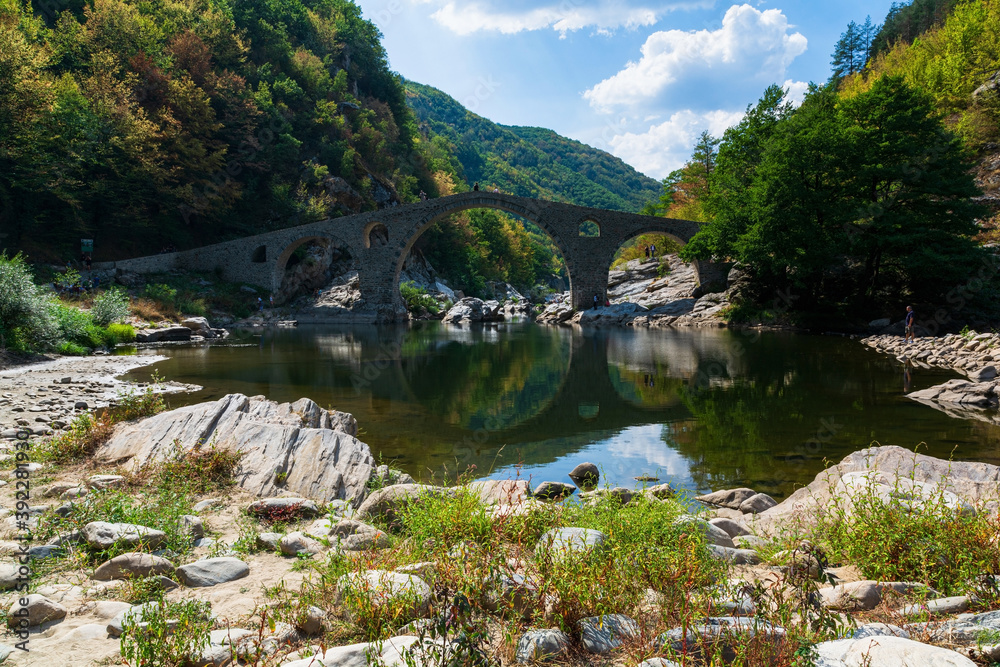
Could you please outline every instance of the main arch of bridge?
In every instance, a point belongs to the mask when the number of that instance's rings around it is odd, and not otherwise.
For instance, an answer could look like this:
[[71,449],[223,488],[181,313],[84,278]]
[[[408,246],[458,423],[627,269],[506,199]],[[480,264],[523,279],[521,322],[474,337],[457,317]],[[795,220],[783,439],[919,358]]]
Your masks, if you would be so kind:
[[[143,272],[171,267],[221,271],[223,279],[254,284],[274,292],[281,286],[287,261],[295,249],[311,240],[329,238],[349,250],[359,270],[360,287],[365,309],[373,313],[375,321],[394,321],[407,317],[399,291],[399,277],[404,261],[420,235],[443,216],[466,210],[484,208],[505,211],[533,222],[549,234],[562,255],[566,265],[574,308],[591,307],[595,294],[602,304],[606,296],[609,267],[619,246],[642,233],[662,233],[686,244],[699,229],[698,222],[633,214],[489,192],[474,191],[361,214],[337,218],[183,252],[114,263],[118,267]],[[713,265],[702,263],[696,266],[702,286],[711,291],[724,287],[725,274]],[[581,226],[589,222],[596,223],[600,233],[595,236],[581,235]]]

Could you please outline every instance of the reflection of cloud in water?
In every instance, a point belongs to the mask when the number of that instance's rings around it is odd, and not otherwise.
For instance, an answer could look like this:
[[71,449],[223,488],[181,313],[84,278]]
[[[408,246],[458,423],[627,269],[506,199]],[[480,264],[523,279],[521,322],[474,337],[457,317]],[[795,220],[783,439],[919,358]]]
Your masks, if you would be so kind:
[[315,343],[318,349],[325,355],[334,360],[349,364],[353,371],[360,368],[363,348],[361,342],[353,337],[345,334],[325,334],[315,336]]
[[742,347],[729,331],[707,331],[685,332],[681,335],[659,331],[653,332],[640,330],[629,336],[610,336],[608,344],[608,362],[623,366],[634,372],[645,372],[657,366],[667,366],[669,377],[686,378],[696,375],[701,364],[708,362],[718,362],[723,365],[730,376],[739,376],[743,371],[743,363],[739,353]]
[[[622,486],[636,489],[644,485],[633,478],[645,474],[653,474],[659,478],[659,483],[670,482],[673,486],[688,490],[694,490],[689,461],[667,445],[664,439],[669,437],[670,425],[648,424],[628,428],[603,438],[569,455],[561,457],[551,463],[522,467],[521,478],[531,478],[533,486],[544,481],[568,481],[567,475],[577,464],[587,461],[594,463],[601,469],[601,486]],[[505,466],[493,472],[489,477],[497,480],[515,476],[514,466]],[[557,448],[559,444],[558,440],[538,444],[546,448]]]

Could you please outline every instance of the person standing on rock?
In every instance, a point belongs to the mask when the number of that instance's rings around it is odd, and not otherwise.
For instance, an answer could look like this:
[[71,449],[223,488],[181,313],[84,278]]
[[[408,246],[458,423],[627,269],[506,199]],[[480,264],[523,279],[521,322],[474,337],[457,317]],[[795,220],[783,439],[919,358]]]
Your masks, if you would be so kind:
[[907,306],[907,311],[904,323],[905,327],[904,338],[904,343],[915,342],[915,315],[912,306]]

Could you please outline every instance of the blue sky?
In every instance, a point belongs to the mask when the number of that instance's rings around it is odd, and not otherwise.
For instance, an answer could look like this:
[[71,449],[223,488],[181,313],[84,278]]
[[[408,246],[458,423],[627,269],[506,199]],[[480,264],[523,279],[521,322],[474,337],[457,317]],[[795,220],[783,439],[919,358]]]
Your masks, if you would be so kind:
[[878,24],[891,6],[891,0],[749,0],[743,3],[719,0],[450,0],[359,0],[363,13],[381,29],[392,68],[404,77],[442,89],[478,114],[502,124],[542,126],[617,155],[642,172],[659,179],[685,162],[698,135],[705,129],[719,136],[772,82],[788,86],[792,97],[801,97],[807,83],[827,80],[832,47],[851,20],[863,21],[867,14]]

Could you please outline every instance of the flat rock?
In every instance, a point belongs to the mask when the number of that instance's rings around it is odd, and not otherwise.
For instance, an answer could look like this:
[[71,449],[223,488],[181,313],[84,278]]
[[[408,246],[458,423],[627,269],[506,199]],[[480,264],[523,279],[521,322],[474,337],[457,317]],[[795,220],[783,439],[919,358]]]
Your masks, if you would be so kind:
[[730,562],[734,564],[745,564],[752,565],[760,563],[760,557],[758,553],[751,549],[742,549],[710,544],[708,545],[711,555],[715,558]]
[[852,639],[863,639],[868,637],[883,636],[894,636],[909,639],[911,635],[905,630],[895,625],[880,623],[872,623],[860,626],[852,634]]
[[249,575],[249,566],[241,560],[233,557],[220,557],[196,561],[176,568],[176,575],[182,584],[189,587],[209,587],[243,578]]
[[847,667],[974,667],[976,663],[954,651],[894,636],[879,636],[855,640],[844,654],[843,661]]
[[960,614],[967,611],[970,604],[970,600],[968,596],[954,596],[929,600],[923,604],[917,604],[907,605],[900,608],[897,613],[904,616],[909,616],[923,614],[937,615]]
[[337,580],[337,599],[345,604],[349,609],[357,606],[357,600],[364,597],[366,605],[381,607],[403,603],[404,608],[398,611],[400,621],[404,618],[411,620],[425,616],[428,612],[432,594],[431,589],[424,580],[416,575],[377,570],[370,570],[362,572],[354,572],[343,575]]
[[104,490],[114,488],[119,488],[124,485],[125,477],[121,475],[93,475],[87,481],[86,486],[91,489],[96,490]]
[[318,506],[312,501],[305,498],[295,497],[281,497],[279,498],[266,498],[250,504],[247,509],[248,513],[256,517],[267,518],[278,516],[290,518],[311,518],[323,514]]
[[289,492],[326,502],[335,499],[360,499],[366,492],[366,485],[375,466],[368,446],[356,439],[357,422],[350,414],[322,409],[309,399],[279,404],[265,398],[231,394],[216,401],[183,407],[118,427],[110,440],[95,452],[97,461],[129,460],[125,467],[133,470],[173,455],[176,441],[187,451],[202,442],[214,442],[219,449],[243,453],[236,479],[239,486],[258,496],[273,496]]
[[466,487],[470,492],[475,494],[483,504],[491,506],[506,505],[515,505],[525,502],[531,495],[530,487],[527,480],[480,480],[469,483]]
[[516,662],[525,664],[543,661],[561,655],[569,650],[571,639],[567,634],[557,629],[545,629],[529,630],[522,635],[518,641],[516,652]]
[[279,542],[279,548],[282,554],[288,556],[296,556],[300,554],[314,555],[322,552],[324,547],[321,543],[302,532],[297,531],[288,534],[282,537]]
[[0,563],[0,591],[4,591],[12,589],[18,586],[19,582],[19,577],[23,577],[26,582],[30,576],[30,571],[26,566],[23,575],[20,571],[20,566],[10,563]]
[[127,617],[138,623],[144,622],[145,614],[151,611],[155,611],[160,605],[156,602],[148,602],[143,604],[131,606],[122,610],[111,619],[106,628],[108,633],[112,638],[116,638],[120,637],[123,631],[123,625]]
[[121,546],[136,547],[141,546],[151,550],[160,546],[166,539],[166,534],[162,531],[132,524],[102,522],[98,521],[86,524],[81,532],[82,537],[93,549],[106,550],[116,545]]
[[171,562],[164,558],[146,553],[132,552],[119,555],[103,563],[94,571],[93,579],[103,581],[162,575],[169,577],[174,575],[175,569]]
[[702,533],[708,543],[721,547],[736,548],[729,534],[722,528],[703,519],[689,515],[681,515],[674,520],[674,525],[686,528],[691,528]]
[[731,519],[718,517],[709,520],[710,524],[725,531],[729,535],[731,539],[741,536],[746,536],[751,534],[749,530],[744,526]]
[[571,527],[551,529],[542,535],[536,548],[548,551],[554,555],[584,555],[602,547],[607,539],[605,534],[597,530]]
[[[778,505],[754,516],[751,527],[757,535],[776,534],[780,531],[807,530],[834,505],[834,497],[840,497],[845,511],[851,511],[853,501],[850,496],[838,495],[850,490],[863,490],[866,484],[873,484],[875,492],[902,501],[917,510],[928,502],[936,503],[942,490],[946,503],[951,502],[956,510],[965,513],[975,511],[974,506],[981,504],[996,510],[1000,491],[1000,467],[984,463],[949,461],[915,453],[897,446],[880,446],[867,448],[850,454],[839,463],[818,474],[808,486],[798,489]],[[864,473],[851,477],[842,485],[843,478],[851,473]]]
[[822,606],[839,611],[849,611],[872,610],[881,602],[882,598],[879,585],[875,581],[868,580],[864,581],[853,582],[822,589],[819,592]]
[[[65,618],[69,611],[62,605],[40,594],[29,594],[23,598],[17,599],[8,611],[8,626],[12,628],[26,627],[34,627],[49,622]],[[27,603],[22,605],[22,600]]]
[[455,491],[436,486],[415,484],[400,484],[387,487],[373,492],[360,506],[357,511],[357,516],[360,520],[383,518],[389,521],[395,521],[398,508],[427,494],[440,494],[453,495]]
[[753,489],[745,488],[734,488],[736,489],[723,490],[695,497],[695,499],[703,503],[711,505],[725,507],[737,510],[743,502],[757,494]]
[[637,622],[627,616],[616,614],[584,618],[577,622],[581,637],[581,644],[586,651],[593,654],[603,654],[608,653],[623,645],[623,640],[636,639],[640,636],[640,629]]

